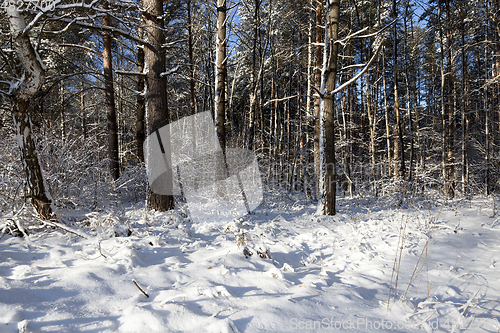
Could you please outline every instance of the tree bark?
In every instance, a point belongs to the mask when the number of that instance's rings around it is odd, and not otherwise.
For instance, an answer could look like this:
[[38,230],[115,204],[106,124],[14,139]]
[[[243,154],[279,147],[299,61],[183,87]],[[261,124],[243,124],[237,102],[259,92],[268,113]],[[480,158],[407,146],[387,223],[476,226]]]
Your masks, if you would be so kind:
[[[375,139],[376,133],[376,113],[372,111],[372,103],[370,95],[371,94],[370,89],[370,71],[368,71],[366,75],[366,103],[369,122],[370,132],[370,152],[372,168],[373,188],[376,197],[378,194],[377,178],[376,169],[376,148],[375,143],[376,137]],[[366,58],[369,59],[369,56]]]
[[252,150],[254,145],[255,135],[255,126],[257,111],[257,92],[258,82],[256,70],[257,70],[257,53],[258,31],[259,26],[258,22],[260,6],[262,0],[255,0],[254,3],[253,34],[252,49],[252,60],[250,78],[251,87],[250,98],[250,119],[248,141],[248,147]]
[[334,114],[335,110],[334,95],[327,94],[335,90],[335,83],[337,71],[338,43],[334,43],[338,38],[340,6],[340,0],[327,0],[327,10],[328,16],[325,37],[324,65],[323,70],[321,91],[323,95],[320,105],[320,119],[321,123],[320,130],[320,144],[321,172],[321,181],[320,185],[322,193],[320,203],[323,215],[336,215],[336,188],[337,182],[335,154],[335,137]]
[[[314,161],[315,181],[315,192],[317,197],[320,197],[320,190],[319,186],[320,174],[320,138],[319,134],[320,130],[319,112],[320,108],[320,97],[318,96],[315,100],[314,104],[313,119],[314,123],[313,127],[314,131],[313,136]],[[316,12],[316,57],[315,80],[315,85],[320,88],[321,84],[321,80],[322,72],[321,74],[322,62],[322,49],[320,44],[323,42],[323,32],[322,28],[323,20],[323,5],[318,1]]]
[[[393,48],[394,69],[393,67],[394,83],[394,111],[396,119],[395,133],[394,148],[394,159],[395,163],[394,174],[397,176],[401,176],[404,180],[406,171],[405,168],[404,143],[403,137],[402,122],[400,112],[400,108],[398,92],[398,72],[397,49],[397,25],[395,21],[394,25],[393,34],[394,41]],[[397,9],[396,0],[393,0],[393,19],[396,20],[397,18]]]
[[386,140],[387,158],[388,167],[387,168],[387,176],[390,178],[392,175],[392,165],[391,142],[391,134],[390,129],[391,123],[389,115],[389,106],[387,94],[386,75],[385,61],[384,52],[382,52],[382,61],[383,67],[382,71],[383,87],[384,105],[385,115]]
[[83,81],[81,87],[82,85],[80,96],[80,104],[82,123],[82,128],[83,142],[86,143],[87,141],[87,126],[86,122],[87,122],[86,112],[85,97],[86,97],[85,88]]
[[192,28],[191,5],[191,0],[187,0],[187,9],[188,31],[188,46],[189,58],[190,80],[190,105],[191,113],[193,116],[196,112],[195,84],[194,71],[194,62],[193,49]]
[[[144,88],[145,84],[143,76],[138,76],[137,87],[137,91],[138,93],[136,97],[137,108],[136,113],[136,126],[135,130],[136,134],[137,156],[139,162],[144,162],[144,151],[143,146],[145,139],[145,131],[144,127],[145,109]],[[145,59],[143,46],[139,46],[137,50],[137,70],[140,74],[144,71]]]
[[447,173],[448,175],[449,185],[447,193],[450,198],[455,198],[455,156],[454,151],[455,119],[455,94],[453,73],[452,54],[452,43],[451,12],[449,0],[445,0],[447,20],[447,42],[448,46],[447,55],[447,94],[446,92],[448,115],[448,144],[447,151],[449,164],[448,165],[449,169]]
[[[468,64],[466,59],[466,55],[465,36],[466,33],[465,28],[465,11],[463,3],[461,6],[461,14],[462,18],[461,27],[461,43],[462,48],[461,52],[462,70],[462,78],[461,83],[462,95],[461,104],[462,110],[461,114],[462,118],[461,128],[462,136],[462,193],[464,197],[468,196],[468,171],[469,167],[468,154],[468,126],[467,105],[468,95],[466,82],[467,80]],[[500,120],[499,125],[500,127]]]
[[[118,130],[114,95],[113,72],[112,65],[111,34],[107,31],[102,31],[103,43],[103,62],[105,86],[105,94],[107,114],[108,140],[108,153],[110,172],[112,179],[116,180],[120,177],[119,160],[118,135]],[[103,19],[103,26],[111,26],[111,19],[109,15],[105,15]],[[104,9],[108,8],[107,2],[106,4],[105,2]]]
[[218,136],[221,147],[224,153],[226,145],[225,116],[225,108],[226,90],[225,90],[226,74],[226,0],[217,0],[217,30],[216,53],[216,80],[215,84],[216,92],[215,90],[216,123]]
[[[145,80],[146,88],[145,104],[146,108],[146,119],[147,133],[151,134],[163,126],[167,125],[170,120],[167,106],[166,83],[166,78],[162,75],[166,70],[166,57],[164,48],[162,47],[165,43],[163,12],[163,0],[143,0],[144,6],[148,10],[144,12],[145,24],[145,31],[149,45],[144,47],[145,63],[145,70],[146,76]],[[161,195],[148,191],[147,200],[147,206],[148,210],[165,211],[170,210],[174,208],[174,200],[173,195]],[[162,138],[164,147],[170,144],[165,141],[171,138]],[[145,158],[149,158],[149,151]],[[172,189],[172,186],[166,186]]]
[[30,102],[41,88],[45,78],[45,68],[35,51],[29,39],[27,33],[23,33],[25,26],[25,19],[21,11],[17,11],[13,6],[7,9],[7,16],[9,21],[12,34],[14,48],[21,64],[23,72],[17,74],[24,77],[17,89],[13,93],[12,97],[13,115],[20,152],[25,171],[28,195],[33,206],[41,218],[48,220],[53,218],[51,207],[51,198],[45,183],[41,166],[37,155],[36,144],[32,135],[30,115]]

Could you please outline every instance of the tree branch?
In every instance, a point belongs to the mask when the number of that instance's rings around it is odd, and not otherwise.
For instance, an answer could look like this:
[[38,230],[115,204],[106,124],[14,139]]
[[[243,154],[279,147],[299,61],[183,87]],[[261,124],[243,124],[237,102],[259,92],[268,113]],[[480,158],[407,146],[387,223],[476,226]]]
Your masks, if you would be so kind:
[[96,54],[97,56],[102,57],[102,54],[92,49],[85,46],[74,44],[61,44],[58,46],[63,47],[71,47],[80,48],[92,53]]
[[375,59],[378,55],[382,47],[383,43],[383,40],[378,47],[378,48],[375,53],[370,60],[363,69],[363,70],[354,77],[337,88],[331,92],[325,93],[323,97],[322,98],[326,96],[331,96],[343,90],[349,86],[350,85],[356,82],[369,68]]

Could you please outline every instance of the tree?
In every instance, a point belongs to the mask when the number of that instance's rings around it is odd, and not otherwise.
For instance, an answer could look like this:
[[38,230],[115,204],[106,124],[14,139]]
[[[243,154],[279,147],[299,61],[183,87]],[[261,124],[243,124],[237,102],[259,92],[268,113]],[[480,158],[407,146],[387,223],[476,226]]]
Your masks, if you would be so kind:
[[335,133],[334,118],[335,106],[334,101],[335,95],[331,93],[335,90],[335,83],[337,71],[338,43],[336,43],[338,38],[340,9],[340,0],[327,0],[326,12],[327,14],[327,28],[325,34],[324,61],[322,77],[320,109],[320,151],[321,167],[320,189],[321,193],[320,200],[320,209],[323,214],[328,215],[336,215],[336,190],[337,182],[335,154]]
[[[404,180],[406,171],[405,162],[404,148],[403,131],[401,115],[400,110],[400,106],[398,90],[398,61],[397,56],[398,52],[397,43],[397,25],[394,21],[393,34],[393,76],[394,86],[394,111],[396,119],[395,133],[394,150],[394,161],[396,162],[394,172],[396,176],[401,176]],[[396,0],[393,0],[393,19],[396,20],[397,18],[397,7]]]
[[[163,10],[163,0],[144,0],[143,3],[145,9],[144,13],[145,25],[144,29],[148,43],[144,46],[145,67],[146,79],[145,77],[146,93],[145,97],[146,117],[146,126],[148,134],[152,134],[170,121],[167,107],[166,80],[165,74],[166,70],[166,65],[165,50],[162,46],[165,44]],[[173,195],[165,195],[153,193],[149,190],[147,198],[147,206],[149,210],[166,211],[174,208],[174,202]],[[150,157],[151,152],[146,151],[146,159]],[[163,148],[169,145],[165,142],[163,142]],[[169,140],[169,138],[161,138],[164,140]]]
[[52,218],[51,198],[45,183],[37,152],[36,145],[32,133],[30,114],[30,102],[40,89],[44,81],[45,75],[45,67],[31,43],[29,38],[24,16],[21,11],[17,10],[14,6],[7,7],[7,15],[10,25],[13,42],[15,51],[21,64],[21,69],[16,73],[11,73],[17,76],[10,85],[10,94],[12,102],[14,122],[17,130],[18,144],[20,149],[26,175],[27,192],[32,204],[40,217],[47,220]]
[[[313,122],[313,140],[314,162],[315,184],[316,195],[319,197],[320,188],[319,190],[320,168],[320,134],[319,136],[320,123],[319,118],[320,102],[319,94],[314,103]],[[323,31],[321,27],[323,18],[323,4],[318,1],[316,11],[316,50],[315,83],[319,88],[321,85],[322,51],[321,47]]]
[[[144,125],[145,111],[145,104],[144,97],[143,93],[145,84],[144,75],[139,75],[137,82],[137,91],[138,93],[136,97],[137,108],[136,113],[136,127],[135,129],[136,135],[137,157],[140,162],[144,162],[144,153],[143,146],[145,139]],[[145,56],[144,55],[144,45],[139,45],[137,49],[137,71],[142,74],[144,69]]]
[[226,94],[226,80],[227,74],[226,65],[227,61],[226,54],[226,15],[227,7],[226,0],[217,0],[217,24],[216,47],[216,59],[215,64],[216,68],[215,85],[215,114],[218,137],[221,147],[224,153],[226,146],[225,116]]
[[[111,33],[107,31],[102,31],[103,45],[103,64],[105,84],[105,93],[107,113],[108,139],[108,155],[110,166],[110,173],[113,180],[117,180],[120,176],[118,139],[118,130],[116,113],[115,102],[113,78],[112,58],[111,39],[112,41]],[[111,18],[109,14],[106,14],[103,19],[103,26],[111,26]],[[110,8],[106,2],[104,6],[105,11]]]

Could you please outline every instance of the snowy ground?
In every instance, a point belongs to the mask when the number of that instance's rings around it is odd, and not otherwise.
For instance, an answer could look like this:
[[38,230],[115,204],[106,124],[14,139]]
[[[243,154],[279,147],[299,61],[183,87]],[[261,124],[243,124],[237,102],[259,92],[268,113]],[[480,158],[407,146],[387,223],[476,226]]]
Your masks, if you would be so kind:
[[[64,212],[68,223],[88,239],[56,229],[32,232],[28,238],[3,236],[0,241],[0,332],[319,332],[323,331],[450,332],[500,332],[500,219],[491,200],[460,201],[418,200],[407,208],[397,208],[387,200],[339,199],[339,215],[332,217],[316,217],[315,206],[302,199],[267,197],[254,215],[241,222],[222,222],[218,224],[197,223],[181,217],[181,212],[146,214],[142,205],[126,206],[100,213]],[[126,225],[132,234],[127,236]]]

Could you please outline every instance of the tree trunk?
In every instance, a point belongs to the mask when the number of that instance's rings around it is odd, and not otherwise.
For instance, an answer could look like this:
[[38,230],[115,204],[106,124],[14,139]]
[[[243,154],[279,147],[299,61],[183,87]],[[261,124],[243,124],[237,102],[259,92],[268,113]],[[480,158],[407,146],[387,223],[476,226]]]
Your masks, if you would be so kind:
[[[149,9],[144,13],[145,21],[145,32],[147,37],[148,45],[144,47],[146,79],[146,94],[145,98],[147,130],[147,134],[152,134],[170,121],[167,105],[166,84],[166,78],[162,75],[166,70],[166,64],[165,51],[162,46],[165,42],[164,32],[163,9],[163,1],[159,0],[143,0],[144,8]],[[149,192],[147,196],[147,207],[149,210],[166,211],[174,208],[174,201],[172,195],[163,195]],[[165,141],[171,138],[162,138],[164,148],[168,149],[169,143]],[[149,158],[150,152],[147,152],[146,158]],[[171,184],[166,187],[172,188]],[[172,181],[171,177],[168,181]]]
[[191,6],[191,0],[187,0],[187,8],[188,30],[188,46],[189,58],[190,80],[190,103],[191,115],[194,115],[196,112],[195,84],[194,73],[194,61],[193,52],[192,29]]
[[82,128],[83,142],[86,143],[87,141],[87,126],[86,122],[87,122],[86,112],[85,97],[86,97],[85,88],[83,81],[82,82],[82,86],[80,96],[80,103],[82,123]]
[[[320,97],[318,96],[315,100],[314,104],[313,119],[314,124],[313,127],[314,131],[313,136],[314,161],[315,181],[315,192],[317,197],[319,198],[321,189],[319,188],[320,174],[320,135],[319,137],[320,129],[319,113],[320,105]],[[316,13],[316,57],[315,80],[315,84],[318,89],[321,85],[321,74],[322,62],[323,62],[321,44],[323,41],[323,32],[322,28],[323,20],[323,7],[322,3],[318,2]]]
[[25,26],[25,20],[22,12],[17,10],[14,6],[7,7],[7,15],[10,25],[13,41],[13,45],[22,67],[23,73],[18,73],[19,77],[24,76],[24,79],[12,96],[13,114],[14,121],[17,132],[18,143],[21,153],[21,157],[25,170],[28,195],[33,206],[41,218],[48,220],[53,218],[51,207],[51,198],[45,183],[41,166],[38,158],[35,141],[32,136],[31,124],[29,112],[29,106],[30,100],[34,97],[41,87],[44,81],[45,75],[45,68],[32,46],[27,33],[23,33]]
[[[108,153],[110,173],[113,180],[117,180],[120,176],[119,161],[118,134],[118,130],[114,95],[113,72],[112,65],[111,34],[105,30],[102,34],[103,40],[103,62],[105,86],[105,94],[107,113],[108,141]],[[103,19],[103,26],[111,26],[111,19],[109,15],[105,15]],[[107,2],[104,7],[104,9],[108,8]]]
[[[467,102],[468,98],[467,85],[466,86],[468,66],[466,58],[465,33],[465,11],[464,6],[462,3],[461,12],[462,19],[461,26],[461,38],[462,50],[461,54],[462,66],[462,78],[461,82],[462,94],[461,104],[462,108],[461,133],[462,131],[462,190],[463,196],[467,197],[468,195],[468,129]],[[500,127],[500,120],[499,125]]]
[[[368,116],[369,120],[370,134],[370,151],[372,168],[373,188],[376,197],[378,195],[378,191],[376,169],[376,150],[375,143],[376,137],[375,139],[376,133],[376,113],[372,111],[370,93],[370,81],[369,83],[370,72],[368,71],[366,75],[366,103]],[[366,58],[369,59],[369,57]]]
[[337,68],[338,44],[334,42],[338,39],[340,4],[340,0],[327,0],[327,6],[326,11],[328,14],[327,27],[325,35],[325,40],[324,61],[321,91],[322,95],[320,106],[320,141],[321,179],[320,183],[321,195],[320,205],[321,210],[324,215],[336,215],[336,183],[335,139],[334,114],[335,110],[334,95],[327,94],[335,90],[335,84]]
[[[394,174],[397,176],[401,176],[404,180],[405,176],[405,167],[404,144],[402,126],[402,122],[400,114],[400,108],[398,92],[398,72],[397,49],[397,25],[395,21],[394,25],[393,36],[394,40],[393,49],[394,69],[393,67],[394,83],[394,111],[396,119],[395,133],[394,148],[394,157],[395,165]],[[397,11],[396,0],[393,0],[393,19],[396,20],[397,18]]]
[[215,84],[216,92],[215,90],[216,123],[218,136],[221,147],[224,153],[226,146],[225,115],[225,109],[226,89],[225,90],[226,75],[226,0],[217,0],[217,29],[216,52],[216,80]]
[[257,62],[257,53],[258,31],[258,22],[260,6],[262,0],[255,0],[254,3],[253,33],[252,50],[252,60],[250,78],[251,87],[250,96],[250,119],[248,141],[248,145],[249,149],[253,149],[255,137],[255,128],[257,105],[257,92],[258,80],[256,76]]
[[[144,162],[144,153],[143,146],[145,138],[144,124],[145,112],[144,87],[145,84],[143,76],[139,76],[137,83],[137,91],[138,93],[136,97],[137,108],[136,113],[136,126],[135,131],[136,137],[137,153],[137,157],[140,162]],[[144,69],[145,59],[144,50],[143,46],[139,46],[137,52],[137,72],[142,73]]]
[[[314,116],[314,110],[312,107],[312,89],[311,87],[313,83],[313,56],[312,37],[314,20],[313,19],[313,0],[309,0],[309,4],[310,8],[309,13],[308,36],[307,63],[307,73],[306,106],[306,118],[313,120],[307,122],[307,127],[315,129]],[[309,199],[311,195],[310,191],[312,186],[310,176],[312,173],[310,169],[311,159],[313,157],[312,161],[314,164],[314,151],[312,157],[310,152],[310,130],[306,130],[306,153],[307,151],[305,162],[305,175],[304,186],[306,197]]]
[[447,173],[448,174],[449,186],[447,193],[449,198],[455,198],[455,163],[454,146],[455,124],[455,94],[453,74],[452,55],[452,42],[451,19],[451,12],[449,0],[445,1],[447,16],[447,42],[448,46],[447,59],[447,94],[446,92],[448,115],[448,153],[448,165],[449,169]]
[[[408,44],[408,18],[410,15],[410,4],[408,1],[405,6],[404,25],[404,61],[406,65],[405,68],[406,97],[406,108],[408,113],[409,127],[410,156],[407,181],[411,182],[413,178],[414,150],[414,145],[413,124],[411,98],[412,94],[410,90],[416,82],[416,76],[413,80],[410,76],[410,65],[412,68],[413,57],[409,57],[408,52],[409,45]],[[410,22],[412,19],[410,16]],[[411,30],[413,34],[413,29],[411,29]],[[415,110],[416,108],[416,102],[415,105]]]
[[387,160],[388,165],[387,172],[387,176],[390,177],[392,176],[392,165],[391,142],[391,135],[390,128],[391,124],[389,116],[389,106],[388,102],[386,84],[385,65],[385,61],[384,52],[382,52],[382,60],[383,68],[382,72],[383,86],[384,104],[385,116],[386,138]]
[[447,172],[448,168],[447,157],[446,150],[447,152],[447,133],[448,129],[447,118],[447,112],[445,100],[445,81],[444,58],[444,41],[442,24],[441,9],[441,2],[439,2],[438,13],[440,44],[441,51],[440,54],[440,63],[441,83],[440,87],[441,103],[442,133],[442,168],[444,184],[444,191],[446,195],[448,193],[449,185],[449,181]]
[[[354,153],[353,149],[355,109],[355,87],[351,84],[347,89],[347,102],[349,114],[347,122],[344,127],[346,128],[345,137],[346,144],[344,160],[345,171],[347,175],[347,186],[350,197],[353,198],[354,194],[354,188],[353,184],[350,180],[351,176],[351,167]],[[346,49],[346,54],[347,58],[346,61],[347,66],[354,65],[354,57],[352,56],[353,46],[350,42]],[[346,21],[348,22],[349,30],[352,29],[353,23],[353,16],[350,12],[348,15],[349,19]],[[350,77],[354,76],[352,69],[347,71],[348,76]]]

